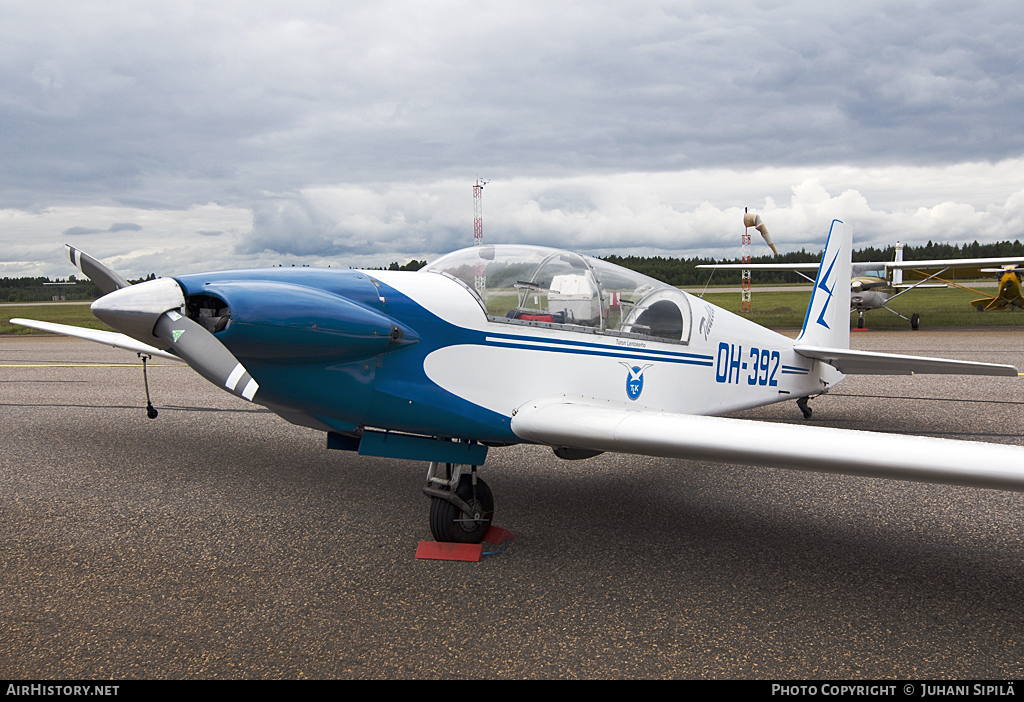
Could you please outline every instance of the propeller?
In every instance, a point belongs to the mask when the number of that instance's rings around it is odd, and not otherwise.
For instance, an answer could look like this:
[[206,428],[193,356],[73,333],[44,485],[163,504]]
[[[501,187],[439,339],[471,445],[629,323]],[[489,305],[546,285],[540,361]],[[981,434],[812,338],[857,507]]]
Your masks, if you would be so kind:
[[134,339],[174,353],[205,378],[235,395],[251,402],[258,389],[258,384],[232,353],[207,329],[180,313],[185,304],[184,292],[177,282],[170,278],[161,278],[132,285],[95,259],[69,246],[72,262],[102,288],[112,287],[108,293],[92,303],[91,310],[96,317],[118,331]]
[[213,383],[223,387],[237,396],[251,401],[259,386],[245,368],[235,357],[215,336],[202,326],[174,310],[170,310],[161,315],[155,325],[154,332],[157,337],[163,340],[191,367]]
[[129,287],[129,283],[122,277],[87,254],[65,243],[71,263],[77,267],[81,272],[89,278],[105,293],[109,293],[121,288]]
[[851,289],[854,293],[871,290],[872,288],[879,287],[883,287],[889,284],[884,281],[873,282],[873,281],[855,281],[851,285]]

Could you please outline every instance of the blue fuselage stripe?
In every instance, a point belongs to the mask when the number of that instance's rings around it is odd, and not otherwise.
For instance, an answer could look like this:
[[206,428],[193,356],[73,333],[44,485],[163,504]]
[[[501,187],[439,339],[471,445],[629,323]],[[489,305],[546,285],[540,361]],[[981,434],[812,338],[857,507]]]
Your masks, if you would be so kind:
[[498,332],[489,332],[485,335],[488,341],[503,344],[518,343],[549,350],[565,350],[572,351],[576,349],[606,352],[613,351],[617,353],[629,355],[644,355],[657,360],[670,360],[685,359],[713,363],[715,357],[708,355],[670,351],[664,350],[652,350],[640,347],[632,346],[630,341],[625,341],[622,346],[611,346],[607,344],[541,337],[505,334]]
[[540,343],[533,339],[497,339],[489,336],[487,340],[494,346],[505,348],[510,348],[582,355],[591,355],[618,358],[650,360],[712,367],[714,363],[713,357],[691,354],[665,354],[655,351],[647,351],[625,348],[620,349],[601,345],[571,345],[544,341]]

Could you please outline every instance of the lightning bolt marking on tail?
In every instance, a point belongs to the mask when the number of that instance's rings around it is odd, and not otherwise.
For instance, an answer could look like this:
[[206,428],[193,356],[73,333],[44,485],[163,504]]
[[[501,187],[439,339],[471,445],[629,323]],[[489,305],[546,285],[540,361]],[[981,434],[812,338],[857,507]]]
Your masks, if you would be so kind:
[[831,288],[826,287],[826,283],[830,276],[840,252],[837,251],[836,255],[830,265],[825,275],[817,287],[827,293],[828,297],[825,302],[820,313],[817,323],[823,326],[827,329],[830,329],[829,325],[824,321],[824,317],[833,296],[835,281]]

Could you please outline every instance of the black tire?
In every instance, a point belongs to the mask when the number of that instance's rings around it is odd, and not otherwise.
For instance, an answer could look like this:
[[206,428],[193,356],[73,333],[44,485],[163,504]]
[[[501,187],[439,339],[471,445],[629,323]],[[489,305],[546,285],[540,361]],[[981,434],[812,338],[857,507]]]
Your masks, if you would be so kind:
[[919,314],[915,313],[911,317],[910,323],[913,330],[917,330],[919,328],[920,320]]
[[862,317],[858,317],[857,324],[857,329],[861,329],[865,328],[865,322],[863,317],[861,316]]
[[983,303],[978,303],[976,307],[977,312],[981,312],[985,311],[985,304]]
[[466,515],[452,503],[441,498],[431,498],[430,527],[435,540],[441,542],[470,543],[481,543],[488,530],[493,516],[493,498],[490,489],[482,479],[477,478],[474,498],[471,474],[461,476],[456,492],[457,496],[475,508],[484,520],[475,522],[456,521],[470,519],[475,515]]

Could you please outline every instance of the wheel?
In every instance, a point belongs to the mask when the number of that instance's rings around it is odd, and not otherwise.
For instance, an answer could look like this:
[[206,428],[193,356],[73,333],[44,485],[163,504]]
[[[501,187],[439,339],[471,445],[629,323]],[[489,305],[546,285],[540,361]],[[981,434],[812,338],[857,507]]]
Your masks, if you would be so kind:
[[976,308],[978,312],[982,312],[986,309],[984,303],[978,303],[976,307]]
[[859,316],[857,322],[857,329],[861,329],[865,328],[865,322],[863,316]]
[[910,323],[913,330],[917,330],[919,327],[920,319],[919,314],[915,313],[911,317]]
[[[433,497],[431,501],[430,518],[431,531],[436,541],[463,543],[480,543],[488,531],[493,514],[493,498],[490,489],[482,479],[477,478],[474,494],[471,475],[462,475],[455,494],[474,508],[476,514],[468,516],[452,503],[442,498]],[[470,520],[475,516],[483,517],[482,521],[461,521]]]

